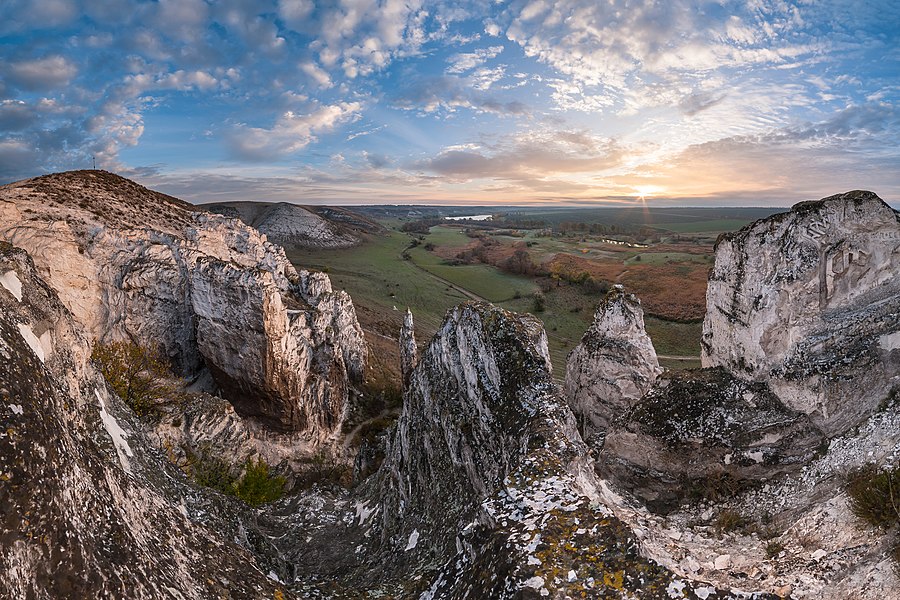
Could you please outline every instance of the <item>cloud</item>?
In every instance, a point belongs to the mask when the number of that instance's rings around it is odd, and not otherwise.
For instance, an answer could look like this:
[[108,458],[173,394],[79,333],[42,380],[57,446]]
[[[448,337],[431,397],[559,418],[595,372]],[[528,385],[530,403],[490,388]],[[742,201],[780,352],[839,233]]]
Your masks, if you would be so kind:
[[326,72],[313,62],[308,61],[300,64],[300,70],[310,77],[320,88],[329,88],[333,86],[331,79],[327,72]]
[[365,136],[371,135],[385,129],[387,125],[382,125],[371,129],[355,132],[350,134],[346,137],[346,141],[351,141],[358,138]]
[[8,132],[15,132],[26,128],[37,122],[39,114],[30,107],[23,101],[9,100],[0,101],[0,130]]
[[227,139],[231,153],[238,159],[250,161],[262,161],[282,159],[306,146],[315,140],[315,134],[332,130],[338,125],[349,120],[361,110],[362,105],[358,102],[321,106],[307,114],[299,114],[289,111],[281,115],[270,129],[237,125]]
[[22,140],[14,139],[0,139],[0,182],[12,181],[18,177],[20,173],[25,172],[30,169],[34,169],[36,163],[39,163],[40,157],[33,146]]
[[[764,134],[733,136],[693,145],[661,162],[648,163],[611,180],[632,185],[655,185],[673,196],[728,198],[735,195],[745,199],[757,193],[759,198],[782,198],[785,205],[803,199],[814,199],[853,189],[872,189],[887,198],[896,198],[900,190],[900,173],[895,166],[900,159],[895,140],[900,133],[900,109],[893,105],[879,103],[849,107],[819,122],[774,129]],[[859,161],[859,153],[865,148],[866,161]]]
[[417,110],[426,113],[434,113],[441,110],[451,112],[461,108],[471,109],[477,112],[504,115],[522,116],[529,113],[529,108],[519,100],[504,100],[486,93],[480,89],[473,89],[466,81],[456,77],[445,76],[416,81],[400,91],[394,101],[397,107],[407,110]]
[[503,46],[492,46],[490,47],[477,49],[473,52],[465,53],[457,53],[447,59],[447,61],[450,65],[447,70],[447,73],[457,74],[466,72],[485,63],[486,61],[495,57],[503,51]]
[[678,104],[680,110],[687,116],[692,116],[702,111],[714,106],[723,100],[725,96],[723,95],[717,97],[710,93],[701,91],[695,92],[683,97]]
[[541,187],[544,180],[555,178],[562,174],[587,173],[596,173],[622,164],[623,151],[614,141],[595,137],[583,131],[557,131],[550,130],[521,133],[497,146],[491,147],[479,143],[446,148],[434,157],[416,164],[416,168],[460,181],[466,181],[476,179],[515,180],[533,187]]
[[288,27],[296,29],[302,29],[307,19],[313,11],[315,6],[312,0],[278,0],[278,14]]
[[155,23],[166,36],[178,39],[185,42],[195,42],[201,37],[209,16],[209,6],[202,0],[158,0]]
[[62,56],[55,55],[46,57],[9,63],[5,69],[8,80],[15,86],[31,91],[40,91],[53,89],[67,85],[78,73],[77,67]]

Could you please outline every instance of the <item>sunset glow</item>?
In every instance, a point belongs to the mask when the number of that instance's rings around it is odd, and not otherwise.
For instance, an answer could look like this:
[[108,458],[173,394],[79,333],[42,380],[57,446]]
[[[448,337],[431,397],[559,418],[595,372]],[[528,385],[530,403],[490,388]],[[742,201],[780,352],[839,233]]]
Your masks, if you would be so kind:
[[102,2],[65,0],[6,1],[0,31],[0,182],[96,164],[194,202],[228,199],[283,200],[305,203],[620,203],[642,198],[653,204],[786,204],[856,188],[872,189],[894,205],[900,198],[900,6],[895,2],[637,2],[588,0],[476,2],[270,0],[265,2],[184,0],[122,1],[109,11]]

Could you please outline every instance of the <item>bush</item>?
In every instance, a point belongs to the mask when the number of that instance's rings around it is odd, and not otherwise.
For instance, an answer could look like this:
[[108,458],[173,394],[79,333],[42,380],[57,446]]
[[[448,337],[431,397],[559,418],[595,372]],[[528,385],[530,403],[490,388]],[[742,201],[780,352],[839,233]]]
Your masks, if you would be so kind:
[[[234,466],[213,455],[208,447],[203,447],[198,455],[184,447],[189,460],[183,465],[179,465],[195,483],[218,491],[223,494],[235,497],[254,507],[279,499],[283,494],[286,481],[284,477],[272,475],[268,464],[261,459],[247,461],[243,466],[243,474],[240,467]],[[170,461],[174,462],[170,454]]]
[[197,484],[214,489],[227,495],[234,495],[234,485],[238,478],[229,464],[209,453],[208,449],[202,449],[200,455],[192,455],[189,460],[188,467],[190,476]]
[[106,344],[97,343],[93,348],[91,358],[115,393],[124,401],[140,416],[144,417],[155,413],[155,401],[174,392],[172,387],[165,379],[169,374],[169,367],[159,353],[141,347],[134,343],[125,341]]
[[541,313],[545,311],[546,303],[545,297],[541,292],[537,292],[532,295],[533,301],[533,311],[537,313]]
[[900,466],[889,468],[881,468],[871,463],[850,474],[848,479],[847,490],[850,500],[850,508],[855,515],[873,526],[888,528],[900,523]]
[[718,532],[732,532],[746,527],[750,522],[746,517],[735,511],[726,509],[719,513],[715,521],[715,527]]
[[251,460],[246,463],[243,476],[232,486],[235,496],[251,506],[257,506],[278,500],[283,494],[286,481],[284,477],[270,475],[268,464],[260,459],[255,462]]

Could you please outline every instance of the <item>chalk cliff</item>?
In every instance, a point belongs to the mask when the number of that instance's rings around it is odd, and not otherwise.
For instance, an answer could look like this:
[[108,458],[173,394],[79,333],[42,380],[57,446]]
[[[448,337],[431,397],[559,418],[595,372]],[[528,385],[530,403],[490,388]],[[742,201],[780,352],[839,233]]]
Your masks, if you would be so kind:
[[256,418],[282,431],[305,432],[310,438],[324,439],[340,428],[351,385],[363,378],[367,348],[350,299],[344,292],[333,292],[327,275],[295,270],[279,247],[267,242],[266,237],[236,220],[198,212],[185,203],[103,171],[61,173],[0,187],[0,238],[26,249],[68,309],[96,341],[127,339],[162,350],[179,372],[190,377],[207,367],[222,392],[243,416]]
[[102,376],[90,365],[90,339],[23,251],[0,241],[0,417],[3,432],[0,436],[0,516],[5,524],[0,551],[0,596],[7,598],[199,598],[228,596],[233,598],[292,597],[289,590],[264,574],[282,570],[267,563],[264,540],[257,535],[258,546],[248,541],[254,535],[242,526],[244,509],[235,501],[196,489],[154,449],[123,402],[108,390]]
[[810,415],[814,423],[830,434],[842,432],[872,412],[887,396],[892,387],[900,385],[900,216],[872,192],[855,191],[795,205],[789,212],[769,217],[721,238],[717,243],[715,263],[709,281],[702,344],[704,366],[721,366],[743,378],[766,382],[788,407]]

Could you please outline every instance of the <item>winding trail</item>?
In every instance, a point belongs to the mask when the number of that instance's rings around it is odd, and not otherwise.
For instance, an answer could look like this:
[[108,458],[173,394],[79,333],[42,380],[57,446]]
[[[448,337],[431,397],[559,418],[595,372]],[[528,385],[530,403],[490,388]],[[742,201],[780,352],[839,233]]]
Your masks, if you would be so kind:
[[402,254],[399,255],[401,259],[412,264],[415,268],[451,288],[471,299],[477,301],[491,303],[487,299],[472,292],[467,289],[460,286],[431,272],[419,265],[413,259],[405,260]]

